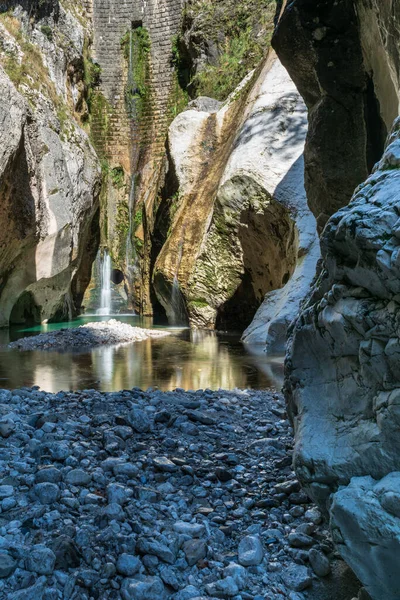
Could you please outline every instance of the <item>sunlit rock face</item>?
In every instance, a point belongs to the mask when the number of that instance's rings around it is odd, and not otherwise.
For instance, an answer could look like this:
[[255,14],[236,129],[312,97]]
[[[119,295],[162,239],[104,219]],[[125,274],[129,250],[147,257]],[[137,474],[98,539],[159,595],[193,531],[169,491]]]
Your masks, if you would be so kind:
[[[298,293],[292,291],[293,307],[287,311],[275,333],[278,348],[282,348],[288,323],[293,317],[313,278],[319,253],[315,220],[307,205],[304,187],[302,155],[307,128],[307,113],[300,96],[275,54],[271,52],[263,66],[258,72],[250,74],[237,91],[221,106],[207,99],[200,99],[175,119],[170,128],[169,143],[171,166],[179,186],[175,199],[174,214],[168,238],[160,253],[155,266],[154,286],[159,299],[164,306],[170,319],[185,320],[195,327],[244,330],[250,323],[269,291],[285,288],[293,275],[303,282]],[[277,317],[277,312],[270,315],[263,309],[258,316],[258,323],[245,335],[248,341],[268,342],[267,324]],[[301,274],[298,270],[305,261],[309,265]]]
[[[91,264],[98,245],[98,203],[100,176],[98,160],[86,134],[77,122],[84,90],[78,65],[82,62],[84,31],[79,21],[56,2],[46,11],[46,21],[29,20],[23,9],[17,7],[14,14],[8,13],[0,15],[0,171],[0,326],[28,320],[64,319],[76,313],[89,280]],[[57,40],[68,41],[68,51],[57,47]],[[45,28],[44,22],[52,22],[53,34],[49,25]]]

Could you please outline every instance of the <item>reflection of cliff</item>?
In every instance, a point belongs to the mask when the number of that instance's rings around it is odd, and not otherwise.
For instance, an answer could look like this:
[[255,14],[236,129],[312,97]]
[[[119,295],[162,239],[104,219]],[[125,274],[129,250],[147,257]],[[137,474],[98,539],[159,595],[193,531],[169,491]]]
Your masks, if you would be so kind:
[[[242,345],[231,338],[221,339],[213,332],[190,332],[186,331],[161,340],[148,340],[139,343],[118,347],[98,348],[89,353],[79,354],[48,352],[21,352],[0,350],[0,379],[4,387],[16,388],[22,385],[30,386],[36,384],[46,391],[53,392],[62,390],[91,388],[112,391],[131,388],[137,386],[143,389],[154,386],[168,391],[180,386],[185,389],[228,389],[253,387],[257,389],[273,386],[279,389],[281,385],[282,371],[282,363],[271,361],[266,364],[265,357],[244,355]],[[9,340],[3,337],[0,342],[5,343]]]

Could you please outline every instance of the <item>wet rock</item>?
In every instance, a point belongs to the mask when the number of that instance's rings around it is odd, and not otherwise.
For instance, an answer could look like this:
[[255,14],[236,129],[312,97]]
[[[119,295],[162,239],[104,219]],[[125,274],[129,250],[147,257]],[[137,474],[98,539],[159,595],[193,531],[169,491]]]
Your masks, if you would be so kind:
[[157,457],[153,459],[154,467],[155,465],[156,469],[162,472],[166,472],[171,473],[177,471],[178,467],[172,461],[165,457]]
[[137,408],[133,408],[128,414],[127,418],[128,422],[135,431],[139,433],[145,433],[150,431],[152,426],[151,420],[146,412]]

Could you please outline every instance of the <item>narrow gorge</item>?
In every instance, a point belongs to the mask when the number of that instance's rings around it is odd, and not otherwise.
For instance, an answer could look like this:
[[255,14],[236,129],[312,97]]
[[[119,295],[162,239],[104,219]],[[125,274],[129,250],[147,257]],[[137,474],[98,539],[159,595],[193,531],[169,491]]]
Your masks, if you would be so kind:
[[21,600],[279,600],[400,600],[400,577],[394,564],[400,543],[400,463],[397,455],[400,336],[398,259],[400,206],[400,0],[0,0],[0,599]]

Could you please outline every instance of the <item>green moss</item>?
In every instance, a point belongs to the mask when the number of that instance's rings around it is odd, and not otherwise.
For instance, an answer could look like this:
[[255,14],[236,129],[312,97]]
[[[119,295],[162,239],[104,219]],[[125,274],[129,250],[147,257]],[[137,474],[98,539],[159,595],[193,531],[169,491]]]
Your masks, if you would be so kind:
[[[192,39],[212,42],[218,50],[219,55],[213,63],[208,64],[195,74],[189,75],[187,87],[192,97],[203,95],[212,97],[223,101],[232,93],[247,74],[259,64],[269,48],[273,30],[273,20],[276,8],[276,0],[220,0],[214,3],[207,0],[191,0],[187,9],[187,20],[195,24]],[[173,60],[178,71],[184,74],[187,68],[186,57],[182,55],[182,43],[179,37],[173,43]],[[201,42],[197,51],[201,54]]]
[[125,101],[128,115],[132,118],[137,120],[139,123],[151,113],[152,107],[152,102],[150,80],[150,57],[151,45],[150,36],[146,28],[142,27],[138,27],[128,31],[121,39],[121,45],[124,56],[128,64],[128,80],[125,91]]
[[114,187],[118,188],[116,189],[120,189],[124,186],[125,180],[125,175],[124,170],[122,166],[117,166],[119,167],[115,167],[110,170],[110,179]]
[[134,216],[133,222],[135,231],[142,223],[143,221],[143,212],[142,208],[139,208],[136,212]]
[[51,27],[47,25],[42,25],[41,28],[40,27],[42,33],[47,37],[49,41],[52,41],[53,39],[53,31]]
[[209,304],[206,300],[202,299],[198,299],[194,300],[190,300],[188,303],[188,307],[197,308],[205,308],[209,306]]

